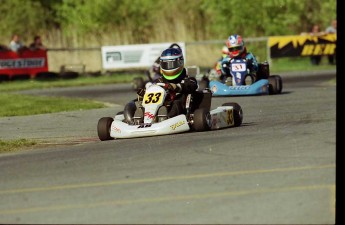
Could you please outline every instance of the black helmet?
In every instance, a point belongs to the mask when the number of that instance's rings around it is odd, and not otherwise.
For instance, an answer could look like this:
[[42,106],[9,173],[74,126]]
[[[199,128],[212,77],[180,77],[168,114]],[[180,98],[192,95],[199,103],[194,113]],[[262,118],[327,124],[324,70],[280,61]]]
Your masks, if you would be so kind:
[[182,73],[184,66],[184,59],[181,48],[169,48],[165,50],[161,53],[160,60],[160,68],[163,76],[168,80],[173,80],[177,78]]

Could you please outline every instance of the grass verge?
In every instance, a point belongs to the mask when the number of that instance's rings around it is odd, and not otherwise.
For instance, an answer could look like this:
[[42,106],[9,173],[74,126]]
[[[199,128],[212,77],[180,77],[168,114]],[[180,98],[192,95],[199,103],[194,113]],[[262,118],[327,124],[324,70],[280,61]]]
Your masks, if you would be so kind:
[[70,79],[48,80],[37,80],[33,79],[27,80],[22,80],[12,81],[0,82],[0,92],[10,92],[23,90],[36,89],[42,89],[58,87],[68,87],[79,86],[96,85],[116,83],[130,83],[135,76],[142,76],[144,74],[136,73],[134,74],[123,74],[103,75],[95,77],[87,76],[81,76],[75,79]]
[[37,145],[37,142],[32,140],[23,139],[20,139],[16,140],[12,140],[8,141],[0,140],[0,153],[3,153],[16,151],[20,150]]
[[1,93],[0,96],[1,107],[0,108],[0,117],[20,116],[41,114],[58,112],[67,111],[82,110],[107,107],[104,103],[96,102],[91,100],[83,99],[79,99],[73,98],[73,99],[61,97],[32,96],[27,95],[15,94],[7,94]]

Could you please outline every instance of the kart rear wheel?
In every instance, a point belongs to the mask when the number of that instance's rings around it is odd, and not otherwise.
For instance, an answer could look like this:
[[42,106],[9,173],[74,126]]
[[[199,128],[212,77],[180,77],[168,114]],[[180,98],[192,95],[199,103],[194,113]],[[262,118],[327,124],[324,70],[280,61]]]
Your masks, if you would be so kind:
[[198,132],[203,131],[207,131],[211,129],[211,117],[210,113],[207,109],[203,108],[199,108],[194,111],[193,123],[192,126],[193,130],[197,131]]
[[115,139],[111,137],[110,134],[111,125],[113,121],[113,118],[109,117],[102,117],[98,122],[97,128],[99,139],[102,141],[110,140]]
[[233,102],[230,102],[222,104],[222,106],[232,106],[233,108],[234,125],[236,127],[240,126],[242,124],[243,118],[243,112],[241,106],[237,103]]
[[282,78],[278,75],[272,75],[268,78],[269,82],[269,93],[270,95],[279,94],[282,92]]

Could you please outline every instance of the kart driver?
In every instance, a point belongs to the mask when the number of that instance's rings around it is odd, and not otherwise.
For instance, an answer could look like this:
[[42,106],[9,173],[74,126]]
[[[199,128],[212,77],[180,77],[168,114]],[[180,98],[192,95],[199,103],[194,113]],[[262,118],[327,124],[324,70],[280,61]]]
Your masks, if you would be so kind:
[[[198,87],[197,80],[193,77],[189,77],[186,70],[184,66],[184,59],[182,51],[180,48],[168,48],[161,53],[159,64],[160,64],[160,70],[162,77],[154,81],[156,83],[165,83],[167,89],[177,93],[174,101],[169,109],[162,107],[159,112],[160,114],[167,113],[168,117],[173,117],[186,112],[185,106],[184,102],[187,94],[195,93]],[[143,96],[145,91],[142,89],[138,91],[138,96]],[[162,110],[166,110],[166,112],[162,112]]]
[[222,67],[221,68],[222,74],[226,76],[227,77],[231,77],[230,71],[229,68],[230,61],[233,59],[246,59],[247,61],[247,66],[250,70],[250,74],[254,77],[254,80],[256,80],[256,75],[258,71],[258,63],[255,57],[251,52],[247,52],[247,49],[241,36],[236,34],[232,34],[234,35],[230,35],[226,41],[226,46],[228,47],[229,53],[229,57],[224,58],[221,63]]

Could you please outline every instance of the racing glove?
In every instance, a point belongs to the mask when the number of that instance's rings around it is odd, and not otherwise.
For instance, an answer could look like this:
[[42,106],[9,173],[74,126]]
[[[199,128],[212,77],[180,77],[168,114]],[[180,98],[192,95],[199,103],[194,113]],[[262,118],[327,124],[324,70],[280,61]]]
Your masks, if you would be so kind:
[[177,92],[179,92],[181,89],[181,85],[179,84],[169,83],[165,83],[165,88],[172,91]]

